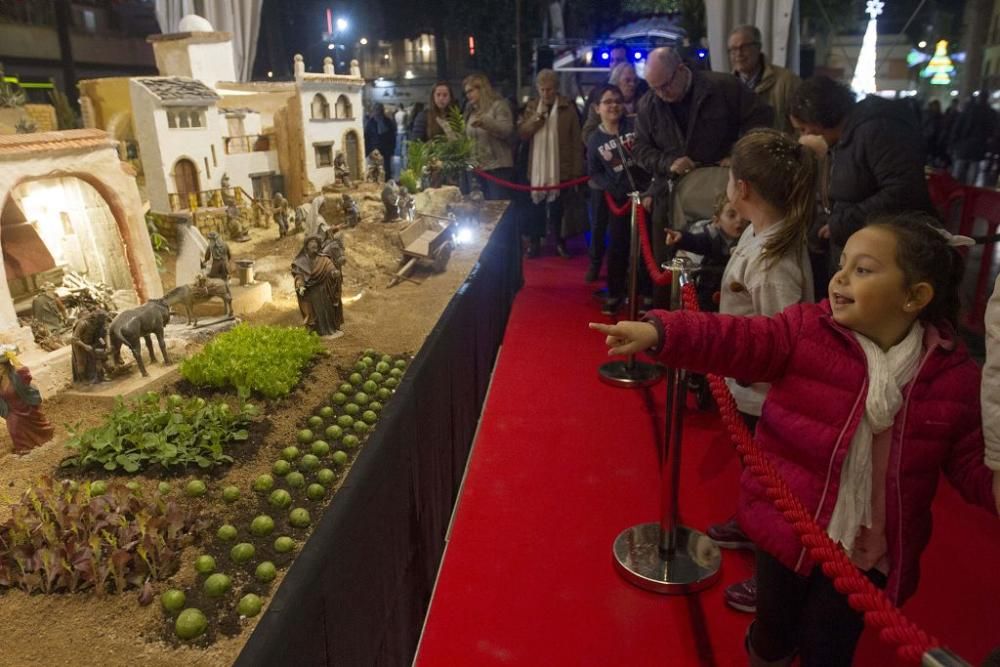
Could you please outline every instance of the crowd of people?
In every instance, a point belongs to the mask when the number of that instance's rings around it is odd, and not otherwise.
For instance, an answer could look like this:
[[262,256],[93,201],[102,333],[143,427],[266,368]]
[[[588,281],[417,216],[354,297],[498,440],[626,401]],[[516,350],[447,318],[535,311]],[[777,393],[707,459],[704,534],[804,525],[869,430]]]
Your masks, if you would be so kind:
[[[928,196],[924,167],[950,168],[966,184],[992,178],[986,156],[995,152],[1000,125],[984,94],[942,113],[936,102],[921,110],[909,100],[858,99],[845,85],[820,75],[804,80],[767,59],[757,27],[740,25],[727,38],[731,73],[710,72],[684,60],[672,47],[649,52],[642,80],[621,49],[612,49],[609,80],[592,90],[582,109],[560,93],[558,76],[549,69],[537,73],[534,96],[521,108],[498,96],[485,76],[473,75],[463,81],[465,130],[473,142],[487,198],[514,199],[527,257],[538,257],[549,234],[559,255],[570,255],[568,239],[590,228],[588,284],[607,273],[603,314],[616,318],[628,301],[629,216],[618,214],[636,192],[651,221],[650,232],[657,263],[684,252],[702,265],[696,279],[701,313],[660,311],[669,295],[640,270],[644,320],[591,325],[606,335],[611,354],[648,352],[668,363],[724,376],[745,422],[789,486],[863,574],[898,604],[916,590],[920,554],[930,537],[930,505],[942,471],[969,502],[1000,513],[1000,396],[987,388],[1000,386],[1000,297],[995,294],[988,315],[989,352],[980,408],[980,371],[955,333],[963,262],[954,237],[944,231]],[[744,473],[737,512],[707,531],[721,547],[755,549],[756,575],[725,590],[728,605],[756,615],[745,640],[751,664],[850,665],[864,621],[807,556],[794,532],[750,474]],[[447,83],[434,85],[426,108],[413,116],[409,137],[424,140],[454,131],[446,119],[458,102]],[[511,192],[498,179],[532,185],[530,195]],[[705,212],[701,221],[689,220],[680,199]]]

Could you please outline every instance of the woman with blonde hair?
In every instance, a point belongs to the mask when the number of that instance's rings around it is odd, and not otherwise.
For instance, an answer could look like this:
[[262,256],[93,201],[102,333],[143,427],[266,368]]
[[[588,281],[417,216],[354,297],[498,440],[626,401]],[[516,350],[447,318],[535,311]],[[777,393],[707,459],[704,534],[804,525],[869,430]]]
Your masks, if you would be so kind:
[[[479,169],[493,176],[510,181],[513,171],[513,158],[510,142],[514,128],[511,110],[507,102],[494,91],[488,79],[483,74],[474,74],[464,78],[463,87],[467,102],[465,113],[467,136],[475,142],[474,157]],[[477,175],[482,190],[486,199],[491,200],[508,198],[502,185]]]

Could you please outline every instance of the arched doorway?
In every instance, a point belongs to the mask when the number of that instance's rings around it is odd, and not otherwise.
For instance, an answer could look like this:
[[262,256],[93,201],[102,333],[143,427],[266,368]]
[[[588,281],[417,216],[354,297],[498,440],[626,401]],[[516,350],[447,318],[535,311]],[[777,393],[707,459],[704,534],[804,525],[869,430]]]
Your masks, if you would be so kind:
[[180,206],[185,209],[190,207],[190,194],[196,194],[200,191],[198,173],[195,164],[190,160],[186,158],[182,158],[175,163],[174,172],[175,187],[180,199]]
[[125,248],[115,215],[101,194],[89,183],[75,176],[57,176],[25,181],[14,188],[4,204],[0,218],[0,243],[9,291],[17,311],[30,306],[30,299],[46,281],[60,282],[65,273],[74,272],[112,289],[134,291],[136,287],[125,253]]
[[361,149],[356,131],[351,130],[346,133],[344,141],[344,145],[349,168],[352,179],[357,181],[363,178]]

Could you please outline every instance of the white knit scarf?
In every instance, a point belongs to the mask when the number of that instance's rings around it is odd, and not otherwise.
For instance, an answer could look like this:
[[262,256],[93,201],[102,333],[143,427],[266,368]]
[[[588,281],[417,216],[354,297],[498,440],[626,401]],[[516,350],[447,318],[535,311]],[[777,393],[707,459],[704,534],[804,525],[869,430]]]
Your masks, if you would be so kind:
[[[558,101],[552,105],[541,131],[535,134],[532,142],[531,167],[531,186],[536,187],[550,186],[559,183]],[[554,202],[559,194],[558,190],[531,191],[531,199],[536,205],[545,201]]]
[[872,445],[874,436],[891,427],[903,402],[902,390],[915,374],[922,357],[924,327],[916,321],[907,335],[902,341],[885,352],[875,342],[854,331],[855,336],[865,354],[868,368],[869,380],[864,414],[853,437],[843,465],[838,495],[827,533],[836,542],[842,544],[848,553],[852,552],[855,539],[861,526],[872,527]]

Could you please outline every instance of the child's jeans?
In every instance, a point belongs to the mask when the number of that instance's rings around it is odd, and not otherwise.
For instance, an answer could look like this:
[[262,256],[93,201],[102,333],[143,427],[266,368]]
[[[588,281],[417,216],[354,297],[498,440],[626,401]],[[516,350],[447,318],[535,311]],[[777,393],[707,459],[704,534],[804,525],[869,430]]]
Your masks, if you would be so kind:
[[[758,550],[756,558],[756,574],[758,586],[756,619],[751,627],[750,641],[754,654],[767,661],[777,661],[798,652],[802,667],[850,667],[857,643],[864,627],[862,616],[850,607],[845,596],[836,591],[831,580],[824,575],[817,565],[807,577],[799,576],[762,550]],[[885,588],[887,577],[878,570],[873,569],[863,574],[878,587]]]

